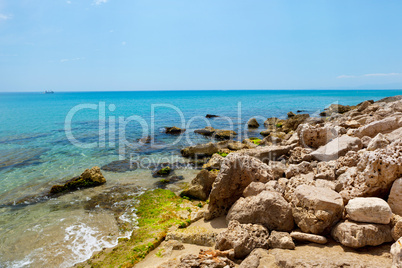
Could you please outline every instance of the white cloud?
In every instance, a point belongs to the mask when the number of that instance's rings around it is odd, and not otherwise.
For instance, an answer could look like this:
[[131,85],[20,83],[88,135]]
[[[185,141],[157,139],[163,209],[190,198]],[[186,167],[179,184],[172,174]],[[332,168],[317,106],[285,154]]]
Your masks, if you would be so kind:
[[124,46],[127,44],[124,40],[122,43],[123,47]]
[[70,59],[61,59],[60,62],[62,63],[70,61],[76,61],[86,59],[84,58],[74,58]]
[[108,0],[94,0],[93,3],[95,5],[100,5],[108,2]]
[[73,2],[69,1],[66,1],[67,4],[71,4]]
[[402,73],[372,73],[374,74],[370,74],[356,75],[341,75],[336,78],[340,79],[349,78],[368,77],[382,77],[393,76],[397,76],[402,75]]
[[0,14],[0,20],[8,20],[12,18],[12,15],[10,15]]

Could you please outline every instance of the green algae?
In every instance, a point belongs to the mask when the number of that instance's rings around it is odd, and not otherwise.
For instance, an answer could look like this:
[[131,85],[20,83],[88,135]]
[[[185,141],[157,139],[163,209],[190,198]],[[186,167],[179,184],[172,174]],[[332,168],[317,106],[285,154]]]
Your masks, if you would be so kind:
[[134,230],[130,238],[120,239],[118,244],[115,248],[108,250],[104,250],[95,255],[85,263],[78,265],[78,267],[132,267],[144,258],[148,253],[159,245],[163,240],[169,228],[173,226],[177,226],[183,228],[190,224],[190,219],[184,220],[178,216],[178,212],[185,211],[191,211],[191,208],[182,206],[183,202],[189,202],[177,196],[172,191],[161,189],[144,192],[145,193],[137,198],[139,202],[136,206],[138,221],[138,229]]

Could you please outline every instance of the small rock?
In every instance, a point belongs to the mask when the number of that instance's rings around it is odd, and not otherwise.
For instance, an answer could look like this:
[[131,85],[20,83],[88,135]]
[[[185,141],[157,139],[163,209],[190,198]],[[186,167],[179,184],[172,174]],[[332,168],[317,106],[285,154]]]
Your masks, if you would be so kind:
[[208,114],[204,117],[208,118],[212,118],[219,117],[218,115]]
[[336,138],[327,144],[321,147],[317,150],[311,153],[314,158],[320,161],[326,161],[335,160],[340,157],[345,155],[348,151],[357,151],[362,148],[362,144],[360,138],[352,137],[347,135],[343,135],[343,136]]
[[295,249],[295,245],[290,234],[286,232],[282,232],[272,231],[268,240],[269,246],[271,248],[275,248],[288,249],[292,250]]
[[296,115],[292,112],[288,112],[287,114],[288,118],[294,117]]
[[392,214],[390,206],[382,199],[375,197],[359,197],[357,198],[351,199],[345,207],[347,213],[352,221],[372,223],[388,224],[392,218]]
[[275,268],[279,267],[275,264],[275,257],[269,254],[268,250],[260,248],[258,248],[253,250],[247,258],[242,261],[239,267],[240,268]]
[[248,122],[247,124],[249,128],[258,128],[259,126],[259,124],[255,118],[251,118]]
[[401,216],[402,216],[402,178],[398,178],[400,179],[395,180],[392,185],[388,200],[388,204],[390,205],[392,212]]
[[391,234],[394,240],[397,241],[398,239],[402,237],[402,217],[394,214],[392,220],[392,225],[393,227],[391,231]]
[[263,248],[268,249],[268,244],[269,232],[266,228],[261,225],[253,224],[241,224],[236,221],[231,221],[227,229],[218,235],[216,241],[216,249],[221,250],[225,250],[234,249],[234,258],[244,258],[252,252],[256,248]]
[[288,179],[294,176],[301,174],[306,174],[312,171],[313,171],[313,169],[310,163],[305,161],[297,165],[291,164],[286,171],[285,174]]
[[389,225],[376,224],[362,223],[358,223],[346,221],[339,223],[333,228],[331,233],[332,237],[343,245],[354,248],[358,248],[366,246],[376,246],[380,245],[384,243],[393,241],[391,234],[391,230]]
[[323,236],[319,235],[311,234],[295,231],[294,231],[289,235],[294,239],[300,241],[304,241],[316,243],[321,244],[326,244],[327,242],[327,238]]
[[[211,250],[205,250],[201,249],[198,256],[192,254],[188,254],[180,258],[180,263],[174,268],[187,268],[198,267],[202,268],[206,267],[211,268],[234,268],[235,264],[229,259],[230,253],[226,252],[217,251]],[[164,266],[169,268],[173,266],[171,266]]]
[[174,126],[172,127],[165,127],[165,133],[168,134],[177,135],[182,133],[186,131],[186,129],[182,129]]
[[215,153],[216,154],[213,154],[210,160],[205,164],[201,167],[204,169],[212,170],[213,169],[220,169],[221,165],[225,158],[223,157],[219,154]]

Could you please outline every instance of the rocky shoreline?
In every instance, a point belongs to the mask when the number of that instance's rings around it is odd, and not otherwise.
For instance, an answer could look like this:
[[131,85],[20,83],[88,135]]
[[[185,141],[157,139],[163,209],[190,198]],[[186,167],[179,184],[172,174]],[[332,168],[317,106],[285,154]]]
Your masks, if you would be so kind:
[[[289,113],[287,121],[269,117],[264,123],[267,130],[263,131],[263,139],[247,139],[242,142],[228,140],[182,148],[182,155],[190,158],[211,157],[198,175],[180,195],[188,199],[206,201],[207,205],[201,204],[196,212],[182,217],[192,225],[183,229],[173,224],[166,229],[166,233],[157,239],[158,243],[144,251],[145,260],[123,264],[126,267],[219,267],[402,267],[402,96],[394,96],[376,102],[366,101],[354,106],[332,105],[323,112],[319,119],[300,114]],[[90,267],[99,265],[92,259],[82,266]],[[253,119],[249,125],[256,125]]]

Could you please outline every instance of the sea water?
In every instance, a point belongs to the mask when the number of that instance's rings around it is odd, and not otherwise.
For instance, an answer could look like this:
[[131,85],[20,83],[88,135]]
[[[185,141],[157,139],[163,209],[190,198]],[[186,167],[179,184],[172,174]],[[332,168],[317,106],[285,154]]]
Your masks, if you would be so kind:
[[[83,92],[77,93],[57,92],[53,94],[27,93],[0,93],[0,267],[44,267],[68,267],[89,258],[94,252],[103,248],[115,246],[119,237],[127,237],[135,227],[136,219],[133,200],[145,190],[153,188],[158,179],[152,177],[152,170],[141,168],[124,172],[102,172],[107,180],[105,185],[72,193],[56,198],[47,198],[46,194],[52,185],[60,183],[80,174],[87,168],[104,165],[117,160],[134,156],[141,159],[158,162],[187,162],[180,155],[180,149],[188,145],[210,142],[208,138],[195,134],[192,130],[210,125],[216,128],[236,130],[240,140],[246,137],[258,136],[263,127],[263,121],[269,117],[286,118],[286,113],[290,111],[318,115],[323,108],[335,103],[353,105],[369,99],[378,100],[384,97],[402,94],[401,90],[239,90],[235,91],[159,91],[137,92]],[[185,136],[181,137],[164,134],[164,128],[171,126],[186,128]],[[95,204],[97,202],[113,202],[124,207],[124,212],[117,212]],[[197,174],[196,170],[177,170],[175,175],[180,175],[188,182]],[[261,126],[256,130],[247,130],[245,125],[251,117],[257,118]],[[148,135],[154,136],[153,143],[139,146],[137,140]],[[121,200],[122,193],[131,193],[134,199]],[[122,230],[121,226],[124,221],[129,222],[131,227]],[[206,119],[205,114],[214,114],[220,117]],[[105,193],[116,198],[108,200],[103,199]]]

